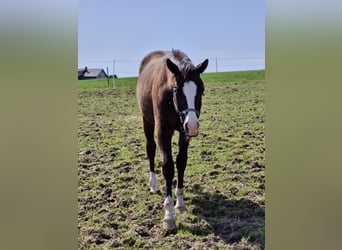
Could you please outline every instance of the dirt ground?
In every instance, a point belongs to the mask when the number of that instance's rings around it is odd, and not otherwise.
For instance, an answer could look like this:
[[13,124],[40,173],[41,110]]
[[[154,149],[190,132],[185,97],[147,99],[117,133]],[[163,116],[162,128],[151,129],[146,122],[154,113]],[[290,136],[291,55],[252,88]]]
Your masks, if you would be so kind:
[[[79,121],[78,202],[79,208],[78,215],[79,249],[241,249],[264,249],[265,189],[265,178],[264,109],[265,83],[261,82],[243,83],[211,84],[206,87],[202,110],[200,135],[190,142],[188,165],[185,174],[185,203],[188,209],[184,214],[176,214],[177,232],[167,233],[162,229],[164,186],[161,171],[161,163],[157,153],[157,177],[160,192],[150,195],[148,185],[148,163],[145,151],[145,139],[143,133],[141,119],[136,101],[134,88],[123,88],[79,91]],[[173,143],[175,156],[178,135],[175,134]]]

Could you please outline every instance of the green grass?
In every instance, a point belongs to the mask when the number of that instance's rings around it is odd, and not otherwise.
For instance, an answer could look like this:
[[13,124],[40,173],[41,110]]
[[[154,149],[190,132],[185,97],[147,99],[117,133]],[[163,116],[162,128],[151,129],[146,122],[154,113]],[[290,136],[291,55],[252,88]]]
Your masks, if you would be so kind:
[[[78,190],[79,213],[78,218],[79,233],[78,238],[80,249],[177,249],[184,248],[205,249],[264,249],[265,245],[264,241],[265,175],[265,81],[256,79],[245,82],[247,76],[237,75],[237,80],[221,83],[207,84],[200,119],[200,135],[190,141],[188,162],[184,179],[185,203],[188,209],[184,214],[176,215],[177,234],[166,235],[162,228],[164,188],[165,184],[161,172],[161,161],[158,150],[156,154],[156,165],[158,185],[161,193],[149,195],[148,180],[148,162],[145,150],[145,141],[140,114],[135,96],[135,82],[131,79],[128,87],[122,86],[114,89],[110,87],[84,89],[80,89],[78,103],[78,119],[79,123],[78,138],[79,149],[78,170],[79,181]],[[177,155],[177,146],[178,132],[173,138],[173,157]],[[215,74],[208,74],[208,82],[214,82]],[[228,75],[222,74],[222,79],[226,79]],[[257,78],[257,74],[252,77]]]
[[[265,80],[265,70],[258,70],[256,71],[250,71],[230,72],[208,73],[204,73],[200,76],[205,83],[214,83],[237,82],[243,82],[259,80]],[[102,79],[86,80],[78,81],[78,87],[83,90],[90,89],[100,89],[113,88],[113,86],[118,88],[123,87],[127,87],[136,86],[137,77],[130,77],[128,78],[122,78],[114,79],[116,85],[113,85],[113,79],[109,79],[109,84],[107,79]]]
[[201,75],[202,80],[206,83],[215,83],[236,82],[243,82],[259,80],[264,80],[265,78],[265,70],[258,70],[256,71],[248,71],[228,72],[209,73],[205,73]]
[[113,88],[113,86],[118,87],[116,88],[125,87],[135,86],[137,81],[137,77],[129,77],[127,78],[122,78],[114,79],[114,86],[113,84],[113,80],[111,77],[109,80],[109,84],[107,79],[103,79],[85,80],[78,80],[78,85],[79,89],[85,89],[83,90],[90,89],[94,89]]

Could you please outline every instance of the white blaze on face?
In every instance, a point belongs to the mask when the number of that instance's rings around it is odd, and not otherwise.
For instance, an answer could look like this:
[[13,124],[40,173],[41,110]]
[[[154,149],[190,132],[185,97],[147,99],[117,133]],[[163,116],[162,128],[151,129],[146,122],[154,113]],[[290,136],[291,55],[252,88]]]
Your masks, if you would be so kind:
[[[189,111],[185,118],[184,123],[184,127],[185,131],[187,125],[189,137],[190,136],[197,136],[198,134],[199,126],[199,122],[195,111]],[[192,81],[189,81],[184,83],[183,92],[186,98],[188,109],[195,109],[195,98],[197,90],[197,88],[196,84]]]

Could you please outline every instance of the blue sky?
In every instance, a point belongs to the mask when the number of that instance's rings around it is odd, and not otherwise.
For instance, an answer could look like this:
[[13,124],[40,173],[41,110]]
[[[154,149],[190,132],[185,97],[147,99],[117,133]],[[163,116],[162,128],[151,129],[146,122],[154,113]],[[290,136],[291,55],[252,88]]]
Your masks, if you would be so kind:
[[79,0],[78,5],[78,64],[79,68],[87,66],[91,68],[109,68],[109,73],[115,72],[119,77],[132,76],[137,76],[140,61],[150,51],[162,49],[162,50],[179,49],[183,51],[192,59],[193,63],[197,64],[208,58],[210,62],[206,72],[216,72],[216,57],[217,59],[217,71],[231,71],[261,69],[265,69],[265,0],[175,0],[171,1],[155,0]]

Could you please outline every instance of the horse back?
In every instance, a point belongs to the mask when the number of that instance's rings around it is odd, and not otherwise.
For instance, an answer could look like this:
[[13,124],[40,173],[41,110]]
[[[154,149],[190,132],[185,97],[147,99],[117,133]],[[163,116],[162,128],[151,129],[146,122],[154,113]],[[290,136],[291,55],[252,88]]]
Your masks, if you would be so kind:
[[141,63],[139,71],[139,76],[137,84],[137,98],[140,109],[145,120],[149,121],[150,123],[154,124],[155,119],[155,115],[158,115],[159,111],[159,106],[166,106],[164,105],[159,105],[162,103],[167,102],[167,93],[172,89],[172,85],[171,87],[173,76],[169,71],[166,66],[166,58],[170,57],[172,53],[165,51],[154,51],[144,57]]

